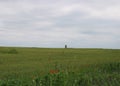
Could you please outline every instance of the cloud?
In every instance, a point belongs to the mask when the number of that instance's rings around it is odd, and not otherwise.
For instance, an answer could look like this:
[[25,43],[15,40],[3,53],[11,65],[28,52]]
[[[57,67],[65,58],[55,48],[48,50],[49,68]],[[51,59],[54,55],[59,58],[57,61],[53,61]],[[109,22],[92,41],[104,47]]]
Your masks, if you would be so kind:
[[120,11],[119,13],[120,5],[120,1],[118,0],[105,0],[107,1],[101,0],[62,0],[58,1],[54,0],[24,0],[0,0],[0,45],[9,46],[26,46],[47,47],[62,47],[66,44],[67,44],[71,47],[90,47],[111,48],[120,48],[120,34],[119,36],[120,28]]

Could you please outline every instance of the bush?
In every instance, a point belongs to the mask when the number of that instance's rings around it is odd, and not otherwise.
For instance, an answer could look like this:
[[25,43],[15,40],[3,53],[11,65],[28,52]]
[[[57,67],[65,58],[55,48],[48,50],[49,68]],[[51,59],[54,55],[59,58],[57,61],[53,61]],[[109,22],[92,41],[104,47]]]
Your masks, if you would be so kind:
[[0,53],[5,54],[17,54],[18,52],[16,49],[12,48],[0,48]]
[[12,49],[7,52],[10,54],[17,54],[19,52],[15,49]]

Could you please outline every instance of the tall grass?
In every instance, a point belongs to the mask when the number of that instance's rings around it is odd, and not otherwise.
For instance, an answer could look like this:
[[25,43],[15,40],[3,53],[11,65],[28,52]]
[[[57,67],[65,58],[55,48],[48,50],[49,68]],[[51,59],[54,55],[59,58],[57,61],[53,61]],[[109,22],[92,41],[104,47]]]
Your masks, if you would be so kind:
[[[9,79],[4,81],[5,80],[0,80],[0,86],[120,86],[120,63],[107,63],[109,64],[104,64],[90,67],[87,71],[81,72],[70,72],[61,70],[57,71],[59,70],[53,70],[51,71],[47,74],[43,76],[39,76],[35,77],[30,81],[29,82],[27,81],[14,79],[14,76],[13,79]],[[27,82],[29,83],[26,83]]]
[[107,86],[119,86],[120,84],[120,50],[104,49],[52,49],[28,48],[8,48],[0,47],[0,86],[58,86]]

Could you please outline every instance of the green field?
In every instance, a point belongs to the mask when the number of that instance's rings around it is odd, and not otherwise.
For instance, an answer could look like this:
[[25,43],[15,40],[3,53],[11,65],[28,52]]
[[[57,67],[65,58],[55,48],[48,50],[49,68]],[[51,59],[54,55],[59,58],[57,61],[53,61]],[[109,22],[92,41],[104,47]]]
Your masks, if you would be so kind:
[[[26,48],[4,47],[0,47],[0,86],[85,86],[86,83],[86,86],[115,86],[120,85],[120,77],[119,79],[120,73],[120,50],[118,49],[70,49],[62,49],[55,48],[57,49],[45,48]],[[110,76],[114,78],[117,80],[108,80],[109,75]],[[54,79],[59,78],[57,77],[62,77],[57,81],[52,80]],[[58,71],[54,73],[56,74],[51,74],[50,75],[51,71]],[[47,83],[47,85],[43,84],[43,81]],[[99,80],[97,81],[90,81],[92,80]],[[53,85],[53,82],[57,82],[56,84],[54,83]],[[83,80],[83,81],[80,82],[80,80]],[[71,84],[70,83],[68,83],[70,80]],[[88,80],[86,80],[87,76]],[[83,76],[80,75],[83,74]],[[44,78],[47,77],[47,79]],[[86,81],[84,81],[85,78]],[[111,84],[111,85],[108,84],[112,83]],[[52,81],[50,82],[51,79]],[[109,81],[108,83],[106,82]],[[71,83],[76,83],[74,84]]]

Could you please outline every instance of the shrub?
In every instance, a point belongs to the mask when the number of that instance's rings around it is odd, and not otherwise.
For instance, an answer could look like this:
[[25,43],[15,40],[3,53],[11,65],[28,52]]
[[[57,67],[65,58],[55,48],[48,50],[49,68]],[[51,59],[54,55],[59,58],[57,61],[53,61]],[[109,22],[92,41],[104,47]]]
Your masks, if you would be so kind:
[[17,54],[19,52],[15,49],[11,49],[7,52],[10,54]]
[[16,49],[12,48],[0,48],[0,53],[7,54],[17,54],[18,52]]

